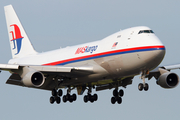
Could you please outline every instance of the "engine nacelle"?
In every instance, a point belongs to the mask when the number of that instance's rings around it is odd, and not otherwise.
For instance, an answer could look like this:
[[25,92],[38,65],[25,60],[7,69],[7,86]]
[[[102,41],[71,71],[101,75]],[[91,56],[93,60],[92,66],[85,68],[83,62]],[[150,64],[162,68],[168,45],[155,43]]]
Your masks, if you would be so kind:
[[40,72],[36,71],[29,71],[22,79],[23,84],[28,87],[39,87],[43,85],[45,81],[44,75]]
[[159,77],[159,78],[157,82],[157,84],[164,88],[173,88],[177,86],[179,82],[179,78],[177,74],[168,72],[167,72],[163,74]]

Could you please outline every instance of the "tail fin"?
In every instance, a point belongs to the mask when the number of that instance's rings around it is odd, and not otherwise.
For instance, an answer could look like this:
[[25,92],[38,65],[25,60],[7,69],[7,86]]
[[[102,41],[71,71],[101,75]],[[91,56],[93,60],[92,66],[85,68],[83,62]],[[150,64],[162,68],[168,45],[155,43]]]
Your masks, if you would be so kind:
[[12,58],[16,58],[23,57],[29,55],[38,53],[34,50],[34,49],[27,35],[26,34],[25,30],[24,30],[22,25],[18,18],[18,17],[15,12],[12,6],[13,5],[9,5],[4,7],[6,19],[8,32],[10,44],[12,54]]

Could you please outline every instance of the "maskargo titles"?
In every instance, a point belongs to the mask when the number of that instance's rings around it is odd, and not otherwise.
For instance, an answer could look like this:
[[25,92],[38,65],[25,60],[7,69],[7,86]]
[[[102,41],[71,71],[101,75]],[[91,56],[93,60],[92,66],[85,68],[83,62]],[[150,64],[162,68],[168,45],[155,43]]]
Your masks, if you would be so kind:
[[95,50],[96,52],[96,50],[98,47],[98,45],[94,46],[87,46],[81,47],[76,50],[75,54],[85,53],[88,52],[93,53]]

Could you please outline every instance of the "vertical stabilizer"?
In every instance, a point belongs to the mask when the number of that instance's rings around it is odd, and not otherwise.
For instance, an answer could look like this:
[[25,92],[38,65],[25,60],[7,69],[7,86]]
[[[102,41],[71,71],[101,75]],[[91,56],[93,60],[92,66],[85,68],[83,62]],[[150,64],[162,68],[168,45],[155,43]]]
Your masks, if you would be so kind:
[[34,50],[34,49],[25,31],[14,10],[12,6],[13,5],[9,5],[4,7],[6,19],[8,32],[10,45],[12,54],[12,58],[17,58],[26,56],[38,53]]

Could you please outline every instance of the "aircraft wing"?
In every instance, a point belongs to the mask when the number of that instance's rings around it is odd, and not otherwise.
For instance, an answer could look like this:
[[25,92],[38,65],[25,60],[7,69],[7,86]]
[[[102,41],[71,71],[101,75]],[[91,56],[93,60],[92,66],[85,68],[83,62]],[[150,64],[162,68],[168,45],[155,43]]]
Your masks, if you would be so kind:
[[[27,67],[33,69],[42,73],[47,76],[53,76],[48,79],[49,83],[46,87],[42,88],[43,89],[50,90],[51,88],[51,84],[54,84],[52,79],[56,76],[70,78],[82,77],[87,76],[94,73],[93,68],[93,66],[50,66],[32,65],[18,65],[4,64],[0,64],[0,70],[6,70],[14,73],[9,77],[9,78],[6,83],[9,84],[24,86],[22,82],[22,78],[17,74],[14,72],[13,71],[22,69],[23,67]],[[157,81],[163,73],[169,72],[170,74],[170,70],[179,69],[180,69],[180,64],[174,64],[176,65],[159,66],[154,69],[155,70],[150,71],[148,75],[145,77],[149,79],[149,80],[153,77],[155,77]],[[97,91],[105,89],[109,89],[112,87],[108,86],[114,82],[111,80],[106,80],[108,81],[104,81],[96,83],[97,82],[92,83],[92,84],[97,86]],[[123,84],[120,84],[121,86],[126,87],[126,85],[132,84],[132,81],[133,77],[131,78],[132,77],[121,80],[124,81]],[[64,84],[64,88],[66,85],[73,84],[73,81],[67,81],[65,85]]]
[[44,89],[48,90],[51,89],[51,83],[53,86],[54,82],[53,78],[57,77],[61,78],[65,77],[63,78],[81,77],[86,76],[93,73],[93,66],[50,66],[32,65],[20,65],[4,64],[0,64],[0,70],[3,70],[10,71],[12,74],[9,78],[6,83],[15,85],[24,86],[23,81],[22,83],[23,77],[22,79],[18,73],[17,75],[17,72],[23,70],[21,69],[27,68],[36,72],[41,72],[46,77],[48,77],[47,82],[48,84],[44,87],[39,89]]
[[159,76],[167,72],[171,73],[170,72],[171,70],[180,69],[180,64],[173,64],[175,65],[171,65],[159,66],[157,67],[151,71],[150,72],[148,76],[147,74],[147,78],[150,79],[153,77],[155,77],[158,81]]
[[45,73],[62,73],[67,72],[65,73],[79,72],[83,72],[89,74],[89,73],[93,73],[93,67],[91,66],[74,66],[72,67],[70,66],[71,67],[67,66],[69,67],[63,66],[29,66],[32,68],[38,71]]
[[173,65],[163,66],[163,68],[166,68],[164,69],[169,70],[180,69],[180,64],[177,64]]
[[89,66],[81,66],[77,67],[75,66],[71,67],[67,66],[69,67],[63,66],[44,66],[36,65],[38,66],[34,65],[22,65],[6,64],[0,64],[0,70],[8,70],[6,71],[13,70],[17,70],[21,68],[19,67],[26,67],[26,66],[30,68],[32,68],[38,71],[45,73],[52,73],[50,72],[55,73],[59,73],[68,72],[66,73],[71,72],[81,72],[79,71],[83,72],[92,73],[93,71],[93,67]]
[[159,68],[162,68],[168,70],[168,71],[176,69],[180,69],[180,64],[176,64],[172,65],[160,66],[159,66],[155,68],[155,69],[150,72],[152,73],[159,72]]

